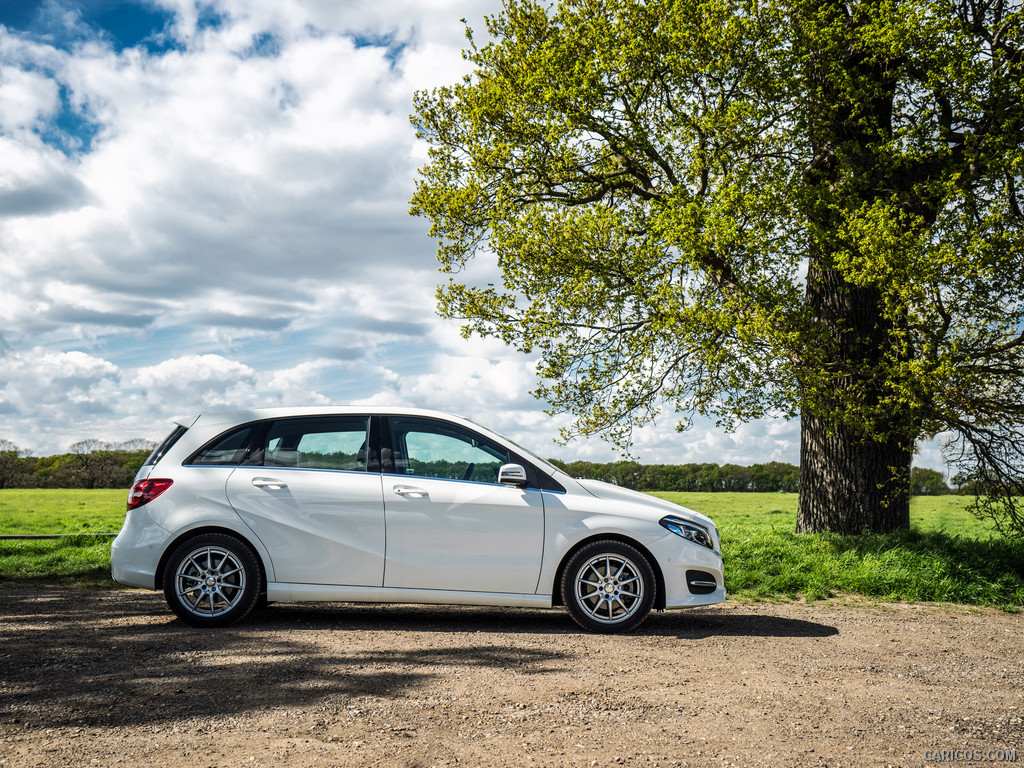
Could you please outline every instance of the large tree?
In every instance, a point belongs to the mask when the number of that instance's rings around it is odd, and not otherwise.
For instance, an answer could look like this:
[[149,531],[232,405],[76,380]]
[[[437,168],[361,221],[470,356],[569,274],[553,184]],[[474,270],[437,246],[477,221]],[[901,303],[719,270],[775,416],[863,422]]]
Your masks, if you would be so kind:
[[[723,426],[774,414],[801,417],[800,531],[885,531],[907,526],[909,473],[916,441],[939,432],[951,435],[970,471],[1014,482],[1024,413],[1024,242],[1017,190],[1024,174],[1024,22],[1020,0],[616,0],[506,1],[502,13],[487,19],[487,41],[470,39],[465,55],[475,68],[461,83],[416,95],[414,123],[431,148],[412,203],[413,212],[431,218],[442,270],[452,277],[438,290],[441,314],[466,319],[465,328],[539,354],[539,394],[575,418],[575,430],[628,443],[631,430],[669,406],[684,427],[695,414],[714,416]],[[459,274],[475,258],[495,259],[502,278],[494,284],[474,284]]]

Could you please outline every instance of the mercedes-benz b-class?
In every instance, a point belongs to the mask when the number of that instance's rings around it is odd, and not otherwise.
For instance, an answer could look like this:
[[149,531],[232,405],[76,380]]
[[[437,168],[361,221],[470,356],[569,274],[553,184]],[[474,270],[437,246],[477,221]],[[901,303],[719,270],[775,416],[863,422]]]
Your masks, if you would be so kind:
[[120,583],[163,591],[173,613],[195,626],[223,626],[244,618],[261,602],[310,600],[549,607],[562,604],[581,627],[598,632],[623,632],[638,626],[652,610],[714,604],[725,599],[720,538],[713,521],[697,512],[610,484],[571,477],[508,440],[465,419],[437,412],[405,408],[328,407],[207,413],[180,422],[143,465],[129,494],[127,518],[111,549],[112,575]]

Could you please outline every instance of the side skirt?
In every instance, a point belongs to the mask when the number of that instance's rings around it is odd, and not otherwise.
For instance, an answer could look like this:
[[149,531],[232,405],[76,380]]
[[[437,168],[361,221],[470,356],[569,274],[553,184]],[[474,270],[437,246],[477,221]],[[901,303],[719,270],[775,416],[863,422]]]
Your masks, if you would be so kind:
[[416,589],[284,583],[268,582],[267,587],[267,602],[292,601],[314,601],[465,605],[552,608],[551,595],[541,595]]

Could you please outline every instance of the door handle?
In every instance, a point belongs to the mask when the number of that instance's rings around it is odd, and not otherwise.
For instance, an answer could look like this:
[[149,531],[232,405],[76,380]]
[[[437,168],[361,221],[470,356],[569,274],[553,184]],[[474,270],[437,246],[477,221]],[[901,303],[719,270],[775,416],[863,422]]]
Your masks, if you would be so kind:
[[398,485],[393,488],[394,493],[404,497],[423,498],[428,496],[428,491],[419,488],[408,486],[402,486]]
[[287,487],[287,483],[273,478],[257,477],[252,479],[251,484],[255,487],[259,488],[282,489]]

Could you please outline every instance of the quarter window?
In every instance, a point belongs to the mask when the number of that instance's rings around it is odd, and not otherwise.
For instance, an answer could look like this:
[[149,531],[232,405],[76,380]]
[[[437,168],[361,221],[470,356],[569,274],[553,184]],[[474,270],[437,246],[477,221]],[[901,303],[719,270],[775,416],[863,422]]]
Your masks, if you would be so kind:
[[251,424],[246,426],[230,431],[214,439],[195,454],[189,464],[200,465],[235,466],[240,463],[244,458],[252,437],[254,428]]

